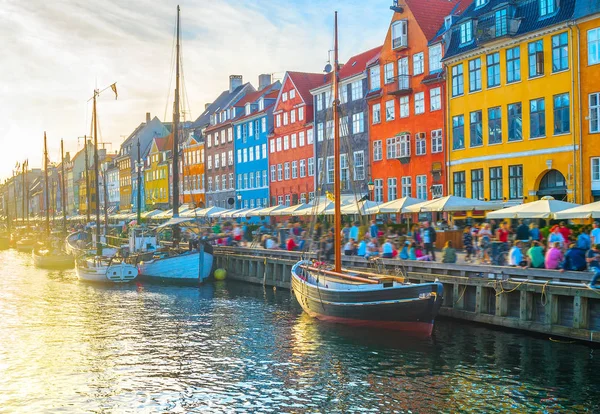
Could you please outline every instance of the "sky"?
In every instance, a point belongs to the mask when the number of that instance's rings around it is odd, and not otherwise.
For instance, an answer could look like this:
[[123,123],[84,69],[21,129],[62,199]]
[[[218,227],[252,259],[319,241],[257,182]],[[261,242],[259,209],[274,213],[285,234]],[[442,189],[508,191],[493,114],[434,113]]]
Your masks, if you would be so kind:
[[43,157],[43,134],[47,132],[50,161],[60,161],[60,139],[64,139],[65,152],[75,153],[83,144],[83,136],[91,132],[91,98],[95,87],[103,89],[116,81],[119,96],[116,101],[110,88],[98,98],[99,139],[110,153],[118,150],[121,142],[144,120],[146,111],[164,121],[172,119],[175,22],[177,3],[181,6],[183,80],[186,96],[186,120],[195,120],[202,112],[205,104],[216,98],[228,85],[230,74],[242,75],[245,80],[258,87],[258,74],[268,73],[281,80],[286,70],[322,72],[333,44],[333,11],[338,11],[340,62],[383,43],[392,14],[390,0],[183,0],[178,2],[169,0],[0,0],[0,40],[2,55],[0,63],[0,179],[10,177],[17,161],[28,159],[30,167],[41,167]]

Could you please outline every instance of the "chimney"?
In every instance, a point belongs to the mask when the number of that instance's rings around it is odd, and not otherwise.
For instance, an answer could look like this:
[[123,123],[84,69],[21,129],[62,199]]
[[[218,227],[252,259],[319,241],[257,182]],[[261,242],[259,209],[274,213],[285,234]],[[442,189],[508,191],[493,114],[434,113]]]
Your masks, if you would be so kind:
[[229,90],[231,94],[235,89],[243,84],[243,79],[242,75],[230,75],[229,78],[230,82],[230,86]]
[[150,123],[151,119],[151,115],[150,112],[147,112],[146,115],[146,123]]
[[70,152],[66,152],[64,158],[65,163],[66,163],[70,162]]
[[205,103],[205,110],[207,110],[211,104],[212,103]]
[[259,75],[259,86],[258,90],[261,91],[272,83],[271,75],[269,74],[263,74]]

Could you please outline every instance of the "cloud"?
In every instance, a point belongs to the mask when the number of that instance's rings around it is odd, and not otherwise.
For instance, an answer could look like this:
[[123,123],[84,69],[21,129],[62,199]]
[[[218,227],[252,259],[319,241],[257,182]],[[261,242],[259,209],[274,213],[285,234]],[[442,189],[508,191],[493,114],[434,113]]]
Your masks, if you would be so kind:
[[[32,165],[41,165],[43,133],[48,132],[50,155],[56,161],[60,156],[60,138],[65,138],[65,150],[77,150],[77,137],[90,133],[90,98],[95,87],[103,88],[118,81],[119,100],[115,101],[110,90],[100,97],[98,109],[103,141],[113,143],[112,150],[117,150],[119,144],[149,113],[170,121],[173,95],[172,64],[176,1],[106,0],[92,2],[85,0],[26,1],[7,0],[0,11],[0,36],[3,46],[3,57],[0,66],[0,146],[0,177],[9,176],[15,161],[29,158]],[[185,0],[181,3],[183,76],[189,104],[186,117],[193,120],[202,112],[204,105],[228,87],[228,74],[239,74],[256,85],[259,73],[271,73],[280,80],[286,70],[321,72],[327,58],[327,51],[332,48],[333,10],[339,10],[341,60],[382,43],[390,20],[389,0],[361,1],[306,0],[300,1]]]

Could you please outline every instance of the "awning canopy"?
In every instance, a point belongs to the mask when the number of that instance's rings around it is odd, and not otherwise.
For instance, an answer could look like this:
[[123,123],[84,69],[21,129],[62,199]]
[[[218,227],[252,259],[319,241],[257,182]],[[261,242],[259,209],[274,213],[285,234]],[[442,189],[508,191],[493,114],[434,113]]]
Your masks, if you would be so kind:
[[554,218],[556,213],[565,210],[580,206],[580,205],[557,200],[550,196],[545,196],[540,200],[529,203],[522,204],[508,208],[486,214],[488,219],[500,219],[509,218],[514,219],[523,218],[536,219],[550,219]]
[[405,208],[409,206],[417,204],[426,202],[425,200],[409,197],[404,197],[399,199],[394,200],[378,205],[377,213],[368,212],[365,214],[375,214],[379,213],[383,214],[388,213],[402,213]]
[[583,205],[577,207],[571,208],[555,213],[555,219],[581,219],[596,218],[600,218],[600,201],[589,204]]
[[408,206],[403,209],[403,213],[435,212],[448,212],[465,211],[482,210],[480,211],[496,210],[502,208],[502,205],[494,203],[450,195],[448,196]]
[[180,224],[188,222],[191,222],[195,219],[189,218],[180,217],[176,218],[172,218],[166,222],[158,226],[157,229],[161,229],[162,228]]

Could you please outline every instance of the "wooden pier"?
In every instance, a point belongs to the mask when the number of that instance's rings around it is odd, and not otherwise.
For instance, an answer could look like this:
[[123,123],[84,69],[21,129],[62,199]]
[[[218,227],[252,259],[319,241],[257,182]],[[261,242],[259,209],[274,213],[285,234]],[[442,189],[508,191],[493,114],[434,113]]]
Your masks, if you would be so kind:
[[[396,259],[379,259],[369,262],[360,256],[343,257],[345,268],[402,276],[408,281],[418,283],[439,280],[444,286],[444,302],[440,312],[442,316],[517,329],[593,342],[600,342],[600,290],[593,290],[582,284],[590,281],[592,274],[588,272],[562,272],[557,271],[481,265],[457,264],[447,264],[436,262],[404,261]],[[216,247],[214,269],[225,268],[229,279],[290,289],[291,267],[300,259],[300,254],[296,252],[233,247]]]

